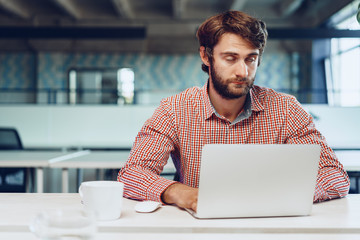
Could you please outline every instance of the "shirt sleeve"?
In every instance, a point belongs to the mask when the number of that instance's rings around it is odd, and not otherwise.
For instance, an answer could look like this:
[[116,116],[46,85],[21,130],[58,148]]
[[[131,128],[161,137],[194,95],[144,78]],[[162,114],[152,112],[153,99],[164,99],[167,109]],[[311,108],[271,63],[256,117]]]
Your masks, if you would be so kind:
[[348,194],[350,183],[349,178],[341,163],[338,160],[333,150],[328,145],[325,138],[321,134],[315,127],[312,116],[306,112],[296,100],[292,99],[290,102],[287,119],[288,125],[288,137],[286,143],[293,144],[316,144],[321,146],[321,150],[318,173],[313,202],[318,202],[332,199],[346,196]]
[[173,123],[171,119],[171,114],[169,114],[169,106],[163,101],[156,110],[151,118],[147,120],[141,129],[136,138],[127,162],[123,168],[119,171],[118,180],[124,183],[124,197],[140,200],[149,200],[161,202],[161,195],[166,188],[175,182],[160,176],[160,174],[166,164],[171,152],[175,149],[176,136]]

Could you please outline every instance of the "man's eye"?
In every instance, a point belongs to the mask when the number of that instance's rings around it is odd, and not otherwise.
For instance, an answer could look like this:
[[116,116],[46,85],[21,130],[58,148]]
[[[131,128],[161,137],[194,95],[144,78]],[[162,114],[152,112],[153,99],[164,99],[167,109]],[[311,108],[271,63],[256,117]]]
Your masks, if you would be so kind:
[[251,62],[251,63],[256,61],[256,58],[254,57],[250,57],[246,59],[247,62]]
[[231,61],[229,62],[235,61],[235,58],[233,57],[226,57],[225,60],[227,61]]

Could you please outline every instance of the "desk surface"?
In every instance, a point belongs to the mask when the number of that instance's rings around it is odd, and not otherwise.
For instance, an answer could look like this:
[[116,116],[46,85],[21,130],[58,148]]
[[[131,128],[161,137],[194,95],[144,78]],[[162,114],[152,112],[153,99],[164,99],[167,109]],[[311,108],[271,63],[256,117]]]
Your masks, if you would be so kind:
[[84,151],[67,152],[63,151],[37,151],[15,150],[6,150],[4,151],[0,151],[0,167],[13,167],[36,168],[36,192],[43,192],[43,181],[44,183],[43,174],[43,168],[49,167],[51,163],[54,163],[66,160],[67,159],[84,155],[89,154],[89,151],[86,150]]
[[[68,169],[66,168],[82,168],[119,169],[124,165],[129,155],[129,151],[86,151],[74,152],[52,151],[20,151],[0,151],[0,167],[33,167],[37,168],[37,191],[42,193],[43,185],[43,177],[41,168],[47,167]],[[348,150],[344,151],[335,151],[340,161],[344,166],[347,171],[360,171],[360,150],[351,151]],[[170,159],[165,167],[163,173],[174,173],[175,169],[171,160]],[[63,186],[68,186],[68,177],[66,175],[62,177]],[[62,191],[67,193],[67,188]]]
[[[58,151],[21,151],[18,150],[14,151],[0,151],[0,167],[41,167],[68,168],[121,168],[128,158],[129,151],[85,151],[75,153]],[[343,163],[344,167],[347,171],[360,171],[360,150],[345,150],[343,151],[336,151],[336,154],[341,162]],[[169,160],[169,163],[164,170],[173,170],[173,166]],[[50,161],[62,158],[65,157],[60,161]]]
[[[257,240],[359,240],[360,235],[356,234],[318,234],[296,233],[287,233],[279,234],[273,233],[269,234],[265,233],[251,233],[229,234],[203,233],[146,233],[146,235],[139,233],[102,232],[98,232],[93,240],[145,240],[190,240],[232,240],[236,239]],[[40,240],[35,235],[29,232],[0,232],[0,239],[23,240]]]
[[8,150],[4,151],[0,151],[0,166],[3,167],[48,167],[49,165],[49,160],[63,156],[67,154],[69,154],[68,153],[60,151],[33,151],[13,150]]
[[343,165],[346,171],[360,171],[360,150],[337,150],[335,152],[339,160]]
[[[58,161],[50,164],[50,167],[57,168],[83,168],[116,169],[120,168],[124,165],[128,158],[130,151],[126,150],[127,151],[88,151],[88,154],[80,154],[77,156],[72,156],[72,157],[62,161]],[[360,150],[337,150],[335,152],[338,157],[340,161],[344,166],[347,171],[360,171]],[[170,158],[168,162],[164,169],[164,172],[174,172],[175,170]]]
[[[160,234],[218,234],[313,234],[358,234],[360,237],[360,195],[350,195],[346,198],[340,199],[314,204],[312,214],[304,217],[249,218],[231,219],[201,220],[195,219],[186,212],[174,206],[164,206],[153,213],[147,214],[134,212],[135,201],[124,199],[122,215],[118,220],[110,221],[98,221],[98,228],[99,232],[104,233],[139,234],[143,233]],[[29,223],[38,212],[48,209],[81,209],[80,197],[77,193],[65,194],[8,194],[2,193],[0,196],[0,232],[15,232],[20,233],[29,231],[28,227]]]
[[[69,187],[69,181],[68,170],[69,168],[84,169],[88,168],[99,169],[118,169],[122,168],[125,164],[130,154],[130,150],[114,151],[90,151],[88,150],[82,154],[74,155],[70,158],[60,161],[52,161],[49,166],[52,168],[62,168],[62,192],[67,194]],[[172,161],[170,160],[164,168],[162,174],[175,174],[176,170]],[[78,183],[82,182],[82,177],[78,174]]]
[[112,168],[114,169],[122,167],[128,158],[130,151],[126,150],[127,151],[89,151],[89,154],[79,156],[68,159],[64,161],[58,161],[50,164],[50,167],[55,168]]
[[[55,168],[80,168],[115,169],[119,169],[123,167],[127,160],[129,156],[130,150],[124,151],[89,151],[89,154],[86,154],[73,157],[66,160],[53,163],[50,164],[50,167]],[[164,169],[163,173],[175,173],[175,168],[170,158]]]

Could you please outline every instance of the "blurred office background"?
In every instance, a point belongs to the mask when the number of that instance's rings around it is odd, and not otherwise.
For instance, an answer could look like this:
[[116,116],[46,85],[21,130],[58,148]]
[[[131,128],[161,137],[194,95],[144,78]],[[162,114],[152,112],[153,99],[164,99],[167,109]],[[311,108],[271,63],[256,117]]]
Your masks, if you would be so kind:
[[[81,148],[130,148],[130,143],[122,145],[120,140],[87,144],[76,143],[62,146],[59,142],[52,144],[49,135],[42,143],[39,135],[43,129],[34,129],[36,118],[25,118],[25,113],[31,115],[34,108],[50,108],[85,106],[96,115],[96,109],[110,107],[121,109],[135,108],[134,118],[142,121],[147,118],[162,98],[175,94],[191,86],[201,86],[207,81],[207,75],[201,71],[201,62],[198,52],[198,45],[195,35],[198,25],[211,15],[231,9],[244,11],[266,22],[269,33],[269,39],[256,79],[256,84],[294,95],[302,103],[308,106],[313,104],[332,107],[351,107],[356,108],[360,106],[360,25],[356,18],[359,1],[345,0],[142,0],[0,0],[0,107],[8,114],[14,110],[17,119],[11,119],[10,115],[0,117],[5,119],[0,125],[16,127],[24,140],[24,147],[29,149],[60,148],[72,147]],[[133,141],[133,133],[139,129],[139,123],[122,126],[98,120],[89,131],[106,126],[115,130],[114,134],[123,135]],[[70,125],[70,131],[62,137],[64,142],[75,137]],[[68,126],[61,124],[50,129],[59,128],[66,132]],[[134,128],[129,137],[124,134],[129,128]],[[151,108],[146,114],[141,106]],[[346,142],[342,141],[341,149],[347,147]],[[61,116],[66,120],[74,116]],[[320,115],[313,111],[316,120]],[[352,144],[349,148],[357,148],[356,144]],[[351,136],[352,142],[357,139]]]
[[[125,102],[139,104],[155,104],[163,97],[178,92],[195,85],[202,86],[206,80],[206,76],[200,69],[201,63],[197,52],[198,46],[195,36],[196,29],[203,20],[212,15],[230,9],[243,10],[265,21],[269,30],[269,42],[255,83],[296,95],[302,103],[326,103],[343,106],[360,105],[359,45],[360,43],[359,32],[351,31],[360,29],[355,17],[359,1],[343,0],[199,0],[38,0],[31,1],[21,0],[6,1],[2,0],[0,4],[0,94],[0,104],[10,103],[65,104],[74,103],[97,104],[121,104]],[[133,72],[133,76],[129,78],[120,77],[119,71],[124,68]],[[123,100],[126,90],[134,93],[133,100]],[[82,95],[75,98],[74,93]]]

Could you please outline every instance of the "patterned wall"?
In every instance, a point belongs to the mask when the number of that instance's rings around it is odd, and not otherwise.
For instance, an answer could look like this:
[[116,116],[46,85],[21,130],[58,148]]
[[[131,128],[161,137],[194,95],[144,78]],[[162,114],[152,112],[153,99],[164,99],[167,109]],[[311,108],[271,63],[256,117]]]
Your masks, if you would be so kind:
[[[67,78],[68,70],[75,67],[80,68],[102,67],[109,68],[130,67],[134,69],[135,73],[135,91],[164,90],[179,91],[192,86],[202,86],[208,77],[201,69],[201,61],[198,54],[176,55],[117,54],[62,53],[46,52],[42,52],[35,55],[30,53],[0,53],[0,89],[9,89],[20,88],[27,89],[31,88],[46,89],[61,89],[63,90],[67,88]],[[305,75],[298,70],[302,68],[297,67],[301,58],[294,58],[294,55],[289,54],[282,52],[266,52],[257,73],[256,84],[269,87],[276,89],[288,89],[293,88],[298,85],[299,76]],[[35,79],[35,68],[37,71],[37,79]]]
[[35,55],[28,53],[10,53],[6,54],[0,54],[0,89],[30,89],[35,87],[35,83],[34,79],[35,75]]
[[38,88],[58,88],[62,89],[67,87],[67,74],[69,69],[74,68],[95,68],[99,67],[110,68],[129,67],[134,69],[135,73],[135,90],[160,90],[167,89],[174,90],[184,89],[189,86],[198,85],[202,85],[204,77],[200,67],[201,63],[198,55],[155,55],[133,54],[69,54],[39,53],[38,78]]

